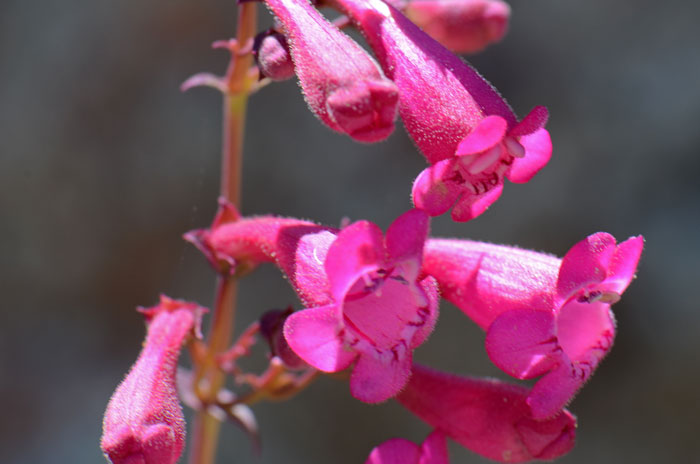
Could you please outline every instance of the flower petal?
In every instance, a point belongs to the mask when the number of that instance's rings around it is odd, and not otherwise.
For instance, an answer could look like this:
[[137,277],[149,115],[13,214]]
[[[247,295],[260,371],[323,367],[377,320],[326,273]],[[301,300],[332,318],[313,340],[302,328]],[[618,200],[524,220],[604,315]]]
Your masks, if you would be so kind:
[[576,291],[589,285],[602,282],[607,276],[609,262],[616,250],[616,243],[614,237],[608,233],[600,232],[590,236],[574,245],[563,258],[557,282],[557,292],[559,300],[566,300]]
[[[429,231],[430,220],[424,211],[413,209],[398,217],[389,227],[386,234],[386,247],[389,259],[394,263],[405,261],[414,262],[419,269],[423,251],[423,247]],[[416,269],[413,278],[417,277],[418,269]]]
[[570,361],[566,360],[566,362],[562,362],[557,369],[552,371],[537,381],[527,398],[527,402],[535,419],[540,420],[552,417],[559,413],[570,401],[583,384],[583,380],[577,375],[577,371]]
[[629,285],[634,277],[644,244],[644,239],[641,235],[629,239],[619,244],[615,253],[611,260],[608,270],[608,276],[605,282],[606,290],[610,290],[614,291],[618,294],[622,294]]
[[545,126],[549,117],[549,114],[547,108],[543,106],[536,106],[510,131],[509,136],[518,137],[532,134]]
[[356,357],[356,353],[347,349],[342,334],[342,326],[338,314],[338,308],[334,306],[327,306],[307,309],[294,313],[286,319],[284,327],[284,335],[289,345],[296,354],[309,364],[318,369],[325,372],[335,372],[340,371],[348,367]]
[[481,153],[493,147],[503,140],[507,130],[508,124],[506,120],[499,116],[493,115],[486,117],[475,127],[469,133],[459,144],[456,150],[456,156],[463,156]]
[[548,371],[560,362],[561,350],[557,343],[554,312],[526,309],[505,312],[495,319],[488,329],[485,343],[487,352],[491,360],[501,369],[508,374],[521,379],[526,379],[536,377]]
[[449,210],[455,203],[461,194],[463,189],[459,179],[452,180],[456,174],[455,169],[457,159],[451,158],[439,162],[421,172],[414,182],[412,193],[413,201],[415,207],[424,211],[431,216],[437,216],[442,214]]
[[449,464],[449,457],[446,438],[442,432],[438,430],[434,430],[424,441],[421,447],[421,456],[418,464]]
[[466,222],[482,214],[501,196],[503,189],[503,183],[502,182],[496,185],[484,194],[476,195],[465,194],[457,203],[454,207],[451,214],[452,218],[458,222]]
[[411,373],[412,356],[410,351],[398,354],[390,352],[378,353],[361,353],[350,377],[350,388],[352,396],[366,403],[379,403],[394,397],[402,390],[410,377]]
[[358,221],[341,230],[336,239],[329,248],[325,263],[325,268],[330,284],[330,290],[336,302],[342,302],[347,292],[362,274],[375,270],[383,265],[386,259],[384,247],[384,237],[380,228],[376,225],[367,221]]
[[515,158],[506,176],[512,183],[525,183],[532,179],[533,176],[549,162],[552,152],[552,143],[549,133],[546,129],[542,128],[530,134],[526,135],[520,137],[519,142],[525,149],[525,155],[521,158]]
[[414,443],[404,439],[396,438],[387,441],[374,448],[370,454],[365,464],[419,464],[420,447]]

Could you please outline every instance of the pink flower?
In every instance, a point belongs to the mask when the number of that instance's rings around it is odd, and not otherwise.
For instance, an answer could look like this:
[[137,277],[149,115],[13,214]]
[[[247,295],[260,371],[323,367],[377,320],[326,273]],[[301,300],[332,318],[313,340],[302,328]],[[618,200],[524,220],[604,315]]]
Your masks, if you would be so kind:
[[282,24],[288,39],[298,77],[306,100],[312,112],[331,129],[344,133],[361,142],[378,142],[389,136],[394,129],[398,100],[398,89],[390,80],[384,77],[375,61],[357,44],[331,24],[305,0],[265,0],[265,2]]
[[407,440],[398,438],[389,440],[374,448],[370,454],[365,464],[449,464],[449,458],[447,444],[445,437],[441,432],[436,430],[430,434],[420,446]]
[[274,262],[286,275],[307,309],[290,315],[285,321],[284,334],[291,349],[307,363],[324,372],[338,372],[356,363],[350,381],[351,394],[364,402],[381,402],[395,395],[409,378],[413,350],[423,342],[432,330],[437,316],[438,296],[434,279],[420,276],[422,249],[428,232],[429,218],[422,211],[412,210],[399,217],[389,228],[385,239],[378,226],[366,221],[359,221],[339,231],[297,219],[268,216],[240,218],[231,205],[223,202],[212,227],[187,233],[185,237],[197,245],[217,268],[248,269],[262,262]]
[[633,278],[643,246],[642,236],[631,238],[617,245],[614,238],[606,233],[596,233],[575,245],[563,259],[510,247],[455,240],[432,240],[427,243],[423,270],[437,279],[444,298],[455,304],[487,331],[486,349],[493,362],[510,375],[524,380],[544,375],[536,384],[528,396],[527,402],[535,418],[551,417],[567,404],[590,376],[612,345],[615,333],[615,324],[610,305],[618,300]]
[[414,364],[412,376],[404,391],[397,396],[397,400],[410,411],[435,428],[467,448],[490,459],[503,462],[516,463],[534,460],[550,460],[566,454],[573,448],[575,441],[576,418],[564,409],[552,418],[540,421],[533,418],[526,403],[528,393],[527,388],[509,384],[493,379],[477,379],[447,374]]
[[425,33],[393,7],[380,0],[334,0],[340,7],[362,30],[388,77],[396,83],[400,92],[399,111],[409,134],[432,166],[419,175],[413,186],[414,204],[432,216],[440,215],[453,207],[452,216],[455,221],[467,221],[484,212],[501,194],[504,176],[516,183],[528,182],[551,158],[551,140],[544,126],[549,115],[544,107],[537,107],[519,123],[509,106],[492,86],[467,64]]
[[318,266],[318,272],[324,272],[327,279],[330,299],[327,303],[292,314],[286,321],[284,331],[289,346],[307,363],[324,372],[335,372],[343,370],[355,363],[350,380],[351,393],[360,400],[372,403],[383,401],[397,394],[410,377],[413,349],[422,344],[432,330],[437,316],[438,295],[432,278],[419,279],[423,245],[428,232],[429,218],[419,210],[411,210],[398,218],[389,228],[385,240],[378,226],[366,221],[359,221],[343,229],[328,248],[323,259],[316,259],[309,267]]
[[500,0],[408,0],[403,10],[404,14],[430,36],[447,48],[456,53],[474,53],[480,51],[490,44],[501,40],[506,33],[510,16],[510,8],[508,4]]
[[113,464],[174,464],[178,459],[184,446],[185,424],[175,385],[175,375],[180,348],[187,337],[198,332],[202,313],[206,310],[196,305],[162,296],[160,304],[152,308],[141,309],[148,321],[148,333],[139,357],[127,376],[114,393],[105,411],[101,449]]

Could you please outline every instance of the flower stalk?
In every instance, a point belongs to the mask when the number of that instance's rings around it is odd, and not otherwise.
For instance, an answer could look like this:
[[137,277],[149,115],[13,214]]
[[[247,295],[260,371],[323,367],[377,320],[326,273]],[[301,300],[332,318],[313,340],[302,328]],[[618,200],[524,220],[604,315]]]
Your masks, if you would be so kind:
[[[252,2],[239,3],[237,35],[236,40],[231,45],[231,59],[226,75],[224,98],[220,195],[239,208],[241,203],[243,147],[247,101],[254,82],[249,71],[253,63],[253,57],[249,50],[257,27],[257,4]],[[215,401],[217,393],[224,386],[225,374],[219,367],[215,357],[229,346],[234,328],[238,275],[220,275],[218,279],[216,299],[208,343],[204,360],[196,370],[193,388],[204,407],[197,412],[191,436],[190,464],[213,464],[215,459],[221,422],[207,412],[206,405]]]

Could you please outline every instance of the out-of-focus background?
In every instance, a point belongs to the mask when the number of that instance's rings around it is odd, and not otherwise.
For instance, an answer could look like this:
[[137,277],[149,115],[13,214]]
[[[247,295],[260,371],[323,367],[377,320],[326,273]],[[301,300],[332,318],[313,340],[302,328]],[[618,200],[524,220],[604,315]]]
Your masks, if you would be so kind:
[[[180,0],[139,2],[3,0],[0,4],[0,282],[2,303],[0,329],[0,463],[103,463],[98,446],[102,414],[111,393],[138,354],[145,327],[134,306],[155,304],[160,292],[210,305],[215,277],[199,253],[179,238],[183,232],[208,225],[215,212],[219,173],[220,97],[206,88],[181,94],[177,88],[186,77],[201,70],[223,72],[228,56],[209,47],[211,41],[234,35],[235,2]],[[588,234],[604,229],[620,239],[642,233],[647,243],[637,278],[615,309],[619,330],[615,347],[570,408],[579,418],[578,445],[561,463],[695,462],[700,424],[700,304],[697,296],[700,284],[700,37],[698,4],[681,0],[561,1],[514,1],[511,28],[506,40],[469,60],[505,95],[521,116],[538,104],[549,106],[554,155],[550,164],[527,185],[507,184],[502,199],[478,220],[457,226],[444,217],[433,221],[433,235],[467,237],[561,254]],[[267,87],[251,99],[246,146],[243,212],[299,216],[334,225],[344,217],[373,220],[383,227],[409,207],[411,181],[426,165],[401,128],[385,143],[364,147],[326,129],[307,111],[296,84],[292,81]],[[370,407],[352,399],[344,382],[324,377],[291,402],[256,406],[264,448],[258,460],[244,435],[232,425],[223,429],[220,463],[363,463],[371,447],[395,435],[421,442],[429,428],[393,403]],[[444,303],[436,332],[416,353],[417,359],[454,372],[502,376],[489,362],[483,350],[483,334],[457,310]],[[263,269],[241,285],[239,331],[266,309],[297,302],[274,269]],[[452,463],[488,462],[453,445]]]

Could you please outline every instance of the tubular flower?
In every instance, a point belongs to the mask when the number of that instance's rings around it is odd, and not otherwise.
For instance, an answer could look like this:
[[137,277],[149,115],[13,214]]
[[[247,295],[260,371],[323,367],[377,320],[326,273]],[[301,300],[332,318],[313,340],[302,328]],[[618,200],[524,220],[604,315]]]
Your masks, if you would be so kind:
[[424,271],[437,279],[444,298],[454,303],[486,331],[486,348],[490,357],[497,366],[514,377],[526,379],[542,376],[528,395],[527,401],[535,418],[551,417],[567,404],[590,376],[611,347],[615,336],[615,324],[610,305],[618,300],[633,278],[643,247],[642,236],[631,238],[617,245],[612,235],[600,232],[592,235],[577,244],[561,259],[538,253],[502,246],[455,240],[430,240],[425,247]]
[[397,394],[410,377],[413,350],[423,342],[432,330],[437,316],[438,296],[434,281],[431,277],[418,280],[423,246],[428,230],[428,218],[422,211],[412,210],[399,217],[389,228],[385,239],[380,229],[374,224],[364,221],[357,222],[343,229],[328,248],[323,261],[323,271],[327,277],[330,300],[322,306],[313,307],[293,314],[285,321],[284,333],[289,345],[304,361],[322,371],[329,372],[341,371],[355,363],[350,380],[351,394],[360,400],[372,403],[383,401]]
[[420,446],[410,441],[403,439],[392,439],[383,443],[372,450],[365,464],[449,464],[449,458],[446,440],[444,434],[437,430],[431,433]]
[[105,411],[101,448],[107,458],[114,464],[174,464],[178,459],[184,446],[185,428],[183,413],[178,400],[175,384],[176,367],[181,346],[188,336],[198,332],[202,313],[206,310],[196,305],[161,296],[160,304],[152,308],[141,309],[148,322],[148,333],[141,353],[127,376],[114,393]]
[[510,16],[510,8],[508,4],[500,0],[408,0],[403,9],[404,14],[430,36],[447,48],[456,53],[473,53],[481,51],[489,44],[500,41],[506,33]]
[[388,77],[396,83],[400,92],[399,111],[407,131],[432,166],[419,175],[414,184],[413,197],[415,206],[434,216],[442,214],[454,206],[452,216],[455,221],[467,221],[484,212],[501,194],[504,176],[516,183],[528,182],[551,158],[551,140],[544,126],[549,115],[544,107],[537,107],[519,123],[509,106],[492,86],[467,64],[425,33],[396,9],[381,0],[333,0],[363,32]]
[[534,419],[525,401],[528,395],[527,388],[491,379],[477,379],[447,374],[414,364],[412,376],[404,391],[397,396],[399,403],[426,422],[463,446],[487,458],[502,462],[517,463],[535,460],[550,460],[566,454],[573,448],[575,441],[576,418],[566,410],[561,411],[552,418],[541,421]]
[[413,350],[425,340],[434,326],[439,298],[434,278],[420,276],[423,245],[428,233],[429,217],[419,210],[412,210],[399,217],[389,228],[385,238],[378,226],[366,221],[359,221],[339,231],[296,219],[267,216],[239,218],[230,205],[224,202],[211,228],[188,233],[184,236],[202,249],[216,267],[227,263],[250,266],[263,262],[273,262],[284,272],[307,309],[292,314],[286,319],[283,332],[290,348],[308,364],[324,372],[338,372],[356,363],[350,381],[351,394],[364,402],[381,402],[395,395],[409,378]]
[[393,130],[397,113],[398,89],[390,80],[383,76],[376,62],[357,44],[331,24],[306,0],[265,0],[266,4],[279,20],[288,39],[297,75],[306,100],[312,112],[326,125],[336,131],[347,134],[355,140],[363,142],[378,142],[389,136]]

